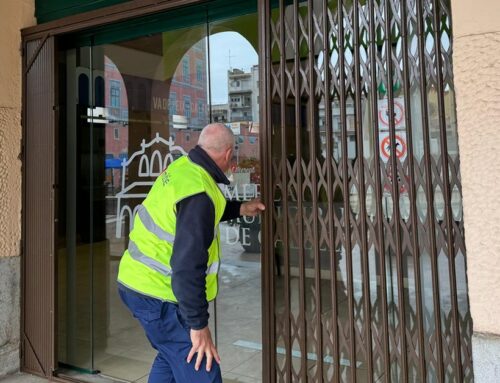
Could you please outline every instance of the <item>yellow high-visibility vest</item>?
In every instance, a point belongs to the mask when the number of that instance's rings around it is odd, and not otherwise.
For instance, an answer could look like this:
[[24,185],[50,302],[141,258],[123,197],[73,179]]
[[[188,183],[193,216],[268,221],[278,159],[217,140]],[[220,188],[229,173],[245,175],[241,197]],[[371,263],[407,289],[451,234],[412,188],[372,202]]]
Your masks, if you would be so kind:
[[156,180],[146,198],[136,211],[133,222],[133,227],[130,233],[128,249],[124,253],[119,266],[118,281],[125,286],[142,294],[166,301],[178,302],[172,289],[171,278],[172,272],[170,263],[176,231],[176,204],[187,197],[201,193],[206,193],[212,201],[215,207],[214,238],[208,250],[208,260],[206,274],[206,294],[208,302],[216,298],[218,290],[218,280],[217,276],[220,259],[220,235],[218,226],[226,206],[226,200],[220,189],[212,177],[205,169],[191,161],[187,156],[183,156],[172,163]]

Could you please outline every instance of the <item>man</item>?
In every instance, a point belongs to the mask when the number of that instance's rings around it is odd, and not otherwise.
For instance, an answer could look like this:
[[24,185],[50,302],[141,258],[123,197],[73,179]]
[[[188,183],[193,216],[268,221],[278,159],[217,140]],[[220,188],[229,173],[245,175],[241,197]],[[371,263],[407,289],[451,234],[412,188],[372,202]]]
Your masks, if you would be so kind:
[[255,216],[266,208],[259,200],[244,202],[226,201],[217,183],[230,184],[224,173],[229,170],[234,148],[234,135],[224,124],[209,124],[202,130],[197,146],[186,155],[173,162],[157,179],[135,215],[128,248],[121,259],[118,276],[120,296],[135,317],[140,321],[151,344],[158,352],[149,376],[149,383],[166,382],[189,383],[222,382],[219,364],[220,359],[208,327],[208,302],[216,298],[218,289],[217,280],[220,258],[220,237],[218,227],[219,222],[235,218],[242,215]]

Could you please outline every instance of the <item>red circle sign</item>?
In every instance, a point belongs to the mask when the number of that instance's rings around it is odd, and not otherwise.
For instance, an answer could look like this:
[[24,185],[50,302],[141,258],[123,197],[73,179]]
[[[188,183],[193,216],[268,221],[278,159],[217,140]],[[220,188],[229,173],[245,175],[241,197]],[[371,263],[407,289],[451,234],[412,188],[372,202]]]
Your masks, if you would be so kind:
[[[404,111],[403,107],[399,102],[395,101],[394,101],[394,106],[393,110],[394,114],[394,125],[397,126],[403,121],[404,117]],[[381,106],[379,110],[379,119],[382,124],[386,126],[389,126],[389,115],[388,117],[389,111],[387,103],[386,105]]]
[[[386,170],[387,178],[388,183],[385,183],[384,187],[384,191],[391,193],[392,193],[392,169],[390,164],[389,163]],[[403,194],[408,192],[408,190],[404,183],[402,182],[401,178],[402,177],[398,174],[396,178],[399,188],[399,193]],[[409,183],[409,177],[404,177],[406,178],[406,182]]]
[[[405,142],[401,136],[397,135],[395,136],[396,142],[396,146],[395,144],[396,150],[396,157],[400,159],[404,157],[405,156],[407,151],[407,147]],[[390,158],[391,151],[390,136],[387,136],[382,140],[381,145],[381,153],[384,157],[389,158]]]

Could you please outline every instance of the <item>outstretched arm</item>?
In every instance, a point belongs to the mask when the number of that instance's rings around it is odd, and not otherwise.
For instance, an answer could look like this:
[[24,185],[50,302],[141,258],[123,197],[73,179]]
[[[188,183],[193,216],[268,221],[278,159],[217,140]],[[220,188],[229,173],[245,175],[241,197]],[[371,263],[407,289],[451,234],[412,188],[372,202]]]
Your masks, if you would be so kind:
[[265,210],[265,205],[258,199],[254,199],[247,202],[242,203],[240,207],[240,215],[245,216],[255,216],[259,214],[263,211]]

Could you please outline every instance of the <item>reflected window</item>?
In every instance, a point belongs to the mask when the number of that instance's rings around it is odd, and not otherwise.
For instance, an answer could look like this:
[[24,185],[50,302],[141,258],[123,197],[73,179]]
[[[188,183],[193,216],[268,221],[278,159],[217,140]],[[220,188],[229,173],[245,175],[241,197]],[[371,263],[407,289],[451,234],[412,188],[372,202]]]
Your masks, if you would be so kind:
[[198,103],[198,116],[201,118],[203,116],[204,110],[204,102],[201,100],[199,100]]
[[202,61],[198,60],[196,64],[196,71],[197,81],[198,83],[202,83],[203,81],[203,65]]
[[115,108],[119,108],[120,106],[120,82],[115,80],[110,80],[110,106]]
[[116,127],[114,129],[114,138],[115,140],[119,140],[120,136],[119,133],[119,129],[120,128]]
[[169,111],[170,115],[173,115],[177,113],[177,106],[176,108],[177,100],[177,96],[175,92],[171,92],[170,96],[169,107]]
[[189,56],[186,55],[183,59],[182,64],[182,71],[183,81],[187,83],[191,82],[190,81],[189,61]]
[[101,76],[97,76],[95,80],[95,106],[100,107],[104,107],[104,91],[105,93],[104,84],[104,80]]
[[186,118],[191,118],[191,100],[190,96],[184,96],[184,114]]
[[89,99],[89,85],[88,76],[85,74],[80,74],[78,78],[78,103],[81,105],[88,105]]

